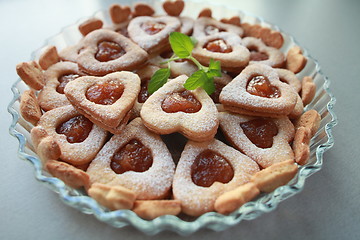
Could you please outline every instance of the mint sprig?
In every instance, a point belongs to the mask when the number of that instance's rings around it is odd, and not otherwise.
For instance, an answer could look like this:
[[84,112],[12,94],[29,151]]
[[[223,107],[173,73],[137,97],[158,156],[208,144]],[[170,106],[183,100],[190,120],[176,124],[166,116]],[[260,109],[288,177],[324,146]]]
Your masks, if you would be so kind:
[[221,69],[220,62],[212,59],[210,61],[209,67],[204,66],[200,64],[200,62],[192,56],[192,51],[197,42],[196,39],[190,37],[184,34],[177,32],[172,32],[169,36],[169,41],[174,54],[169,60],[163,63],[168,63],[168,67],[160,69],[154,73],[149,83],[148,90],[149,93],[152,94],[166,83],[170,75],[170,62],[180,59],[186,59],[190,60],[197,66],[199,70],[192,74],[187,80],[184,85],[185,89],[190,90],[194,90],[200,87],[203,88],[210,96],[215,90],[214,77],[221,77]]

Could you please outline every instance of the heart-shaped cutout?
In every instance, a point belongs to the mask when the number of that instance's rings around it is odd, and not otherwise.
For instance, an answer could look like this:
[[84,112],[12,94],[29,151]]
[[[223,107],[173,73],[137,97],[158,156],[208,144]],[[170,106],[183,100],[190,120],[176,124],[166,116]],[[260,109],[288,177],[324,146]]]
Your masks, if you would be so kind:
[[253,174],[259,171],[258,165],[250,158],[231,147],[215,139],[204,142],[197,142],[189,141],[186,145],[182,153],[176,169],[173,184],[173,189],[174,199],[182,201],[182,211],[192,216],[198,216],[206,212],[213,211],[215,200],[223,193],[231,190],[247,182]]
[[[202,141],[212,139],[217,131],[218,124],[217,113],[217,109],[213,101],[204,90],[200,88],[193,90],[185,91],[184,84],[188,77],[184,75],[178,77],[169,81],[162,87],[150,96],[145,103],[144,103],[140,113],[146,127],[159,134],[167,134],[175,132],[179,132],[186,136],[186,137],[195,141]],[[184,92],[191,100],[186,100],[187,97],[182,96]],[[196,109],[193,108],[197,105]]]
[[261,167],[265,168],[275,163],[291,159],[294,159],[294,154],[289,143],[293,139],[295,130],[293,125],[290,120],[286,117],[275,119],[270,118],[254,117],[226,112],[222,112],[219,114],[220,120],[220,126],[225,136],[234,147],[256,161]]
[[130,112],[135,102],[140,89],[140,79],[136,74],[123,71],[110,74],[103,77],[99,77],[89,76],[81,77],[68,83],[65,88],[65,95],[78,111],[85,115],[93,122],[113,133],[119,133],[127,122],[130,116]]
[[183,0],[179,0],[171,1],[168,0],[163,3],[163,8],[168,15],[173,16],[179,16],[183,10],[185,5],[184,1]]
[[133,17],[144,16],[152,16],[155,12],[153,8],[149,5],[144,3],[136,3],[134,7]]
[[157,52],[161,52],[165,49],[169,48],[169,44],[168,37],[171,32],[179,31],[181,26],[181,22],[178,18],[169,16],[155,17],[143,16],[141,17],[137,17],[131,20],[128,26],[128,33],[131,39],[147,52],[152,53]]
[[265,116],[278,117],[285,116],[291,113],[293,110],[297,101],[297,94],[292,87],[287,84],[280,81],[276,70],[266,65],[260,64],[252,64],[248,66],[235,78],[228,85],[224,87],[220,95],[220,101],[224,106],[225,109],[233,112],[256,116]]
[[161,199],[167,195],[171,187],[175,166],[170,153],[165,144],[159,136],[149,131],[142,123],[141,118],[137,118],[128,124],[121,134],[115,134],[104,146],[92,162],[87,170],[91,183],[100,183],[109,186],[122,186],[134,191],[137,195],[137,199],[144,199],[148,200],[155,199]]

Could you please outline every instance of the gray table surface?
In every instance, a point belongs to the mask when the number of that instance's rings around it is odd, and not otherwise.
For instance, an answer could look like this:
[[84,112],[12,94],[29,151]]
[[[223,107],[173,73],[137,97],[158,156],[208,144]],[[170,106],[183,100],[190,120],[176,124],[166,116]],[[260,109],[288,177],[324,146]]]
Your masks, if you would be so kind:
[[[360,78],[360,27],[360,1],[355,0],[341,1],[332,0],[328,1],[312,0],[293,1],[283,0],[221,0],[222,3],[253,13],[275,24],[295,37],[301,45],[308,49],[312,56],[319,61],[323,71],[332,81],[331,88],[338,101],[334,109],[339,118],[339,125],[334,129],[335,146],[326,153],[323,169],[309,178],[304,190],[299,194],[280,204],[275,211],[263,215],[255,220],[242,222],[238,225],[220,233],[216,233],[210,230],[203,230],[192,235],[188,239],[319,239],[360,239],[360,192],[359,188],[360,178],[359,170],[360,166],[359,128]],[[113,1],[66,1],[17,0],[9,1],[1,0],[0,5],[0,64],[1,73],[0,88],[1,100],[0,137],[1,166],[0,171],[0,239],[136,239],[153,238],[159,239],[182,238],[173,233],[166,232],[153,237],[148,237],[130,227],[116,229],[65,205],[58,199],[57,195],[40,184],[34,179],[32,166],[16,157],[18,141],[7,133],[11,118],[5,109],[12,96],[10,86],[17,78],[14,66],[19,62],[29,60],[31,52],[43,44],[43,40],[59,32],[62,27],[73,23],[81,17],[91,16],[94,11],[107,8]]]

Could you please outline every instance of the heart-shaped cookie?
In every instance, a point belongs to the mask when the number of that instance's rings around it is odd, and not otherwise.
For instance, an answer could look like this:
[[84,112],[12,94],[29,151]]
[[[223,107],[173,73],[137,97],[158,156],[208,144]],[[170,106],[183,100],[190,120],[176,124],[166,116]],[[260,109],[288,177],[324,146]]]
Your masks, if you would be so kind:
[[152,16],[155,12],[153,8],[149,5],[144,3],[136,3],[134,7],[133,17],[144,16]]
[[169,44],[168,37],[171,32],[180,31],[181,23],[179,19],[175,17],[167,16],[157,17],[143,16],[141,17],[137,17],[131,20],[128,26],[128,33],[131,39],[146,51],[150,53],[159,52],[163,51],[165,49],[169,48]]
[[179,16],[183,10],[185,5],[184,1],[182,0],[178,0],[172,1],[168,0],[163,3],[163,8],[168,15],[173,16]]
[[65,94],[73,106],[95,123],[113,133],[119,133],[127,122],[130,116],[130,112],[135,102],[140,90],[140,79],[136,74],[129,72],[123,71],[110,74],[103,77],[85,76],[72,81],[67,84],[65,88]]
[[195,21],[193,35],[195,38],[207,36],[215,34],[222,32],[230,32],[240,36],[242,36],[244,32],[242,28],[238,26],[232,24],[224,23],[210,17],[200,17]]
[[226,110],[243,114],[258,116],[265,116],[278,117],[285,116],[292,112],[297,101],[297,94],[292,87],[287,84],[280,81],[276,70],[266,65],[260,64],[252,64],[247,67],[235,78],[228,85],[224,87],[220,95],[220,101]]
[[234,72],[238,71],[248,64],[250,57],[250,53],[248,49],[242,45],[241,38],[237,35],[233,33],[225,32],[218,33],[198,38],[198,42],[193,50],[193,56],[200,62],[205,65],[209,65],[211,59],[216,61],[220,61],[222,69],[227,71]]
[[145,103],[144,103],[140,113],[146,127],[159,134],[169,134],[175,132],[180,132],[188,138],[195,141],[205,141],[213,138],[217,130],[218,125],[217,112],[216,106],[212,100],[203,89],[199,88],[195,90],[186,90],[183,86],[188,77],[182,74],[181,76],[169,81],[162,87],[149,97]]
[[253,174],[259,171],[258,165],[251,159],[238,151],[215,139],[210,141],[200,143],[189,141],[186,145],[182,153],[176,169],[173,184],[173,193],[175,199],[181,200],[182,204],[182,211],[192,216],[198,216],[206,212],[213,211],[215,200],[223,193],[233,189],[247,182]]
[[114,4],[110,6],[109,11],[112,22],[116,24],[122,23],[128,20],[130,15],[131,15],[131,10],[129,6],[122,6],[118,4]]
[[241,20],[239,16],[234,16],[228,19],[224,18],[220,20],[223,23],[235,25],[241,27]]
[[100,29],[92,32],[87,35],[82,42],[83,47],[76,60],[81,70],[92,75],[101,76],[110,73],[125,70],[134,70],[146,62],[148,58],[148,54],[131,40],[116,32],[106,29]]
[[121,134],[114,135],[104,146],[92,162],[87,170],[91,183],[98,183],[105,184],[109,186],[122,186],[134,191],[137,195],[137,199],[159,199],[166,196],[171,187],[175,166],[170,153],[165,144],[159,136],[149,131],[142,123],[141,118],[137,118],[128,124]]
[[[101,148],[105,142],[108,134],[107,132],[94,124],[85,117],[80,114],[72,105],[62,107],[53,109],[45,113],[40,119],[37,126],[31,130],[31,135],[35,149],[39,149],[41,147],[45,152],[39,157],[44,157],[43,161],[60,159],[75,166],[85,164],[90,162]],[[59,148],[61,153],[55,159],[51,152],[54,152],[54,148]]]
[[262,167],[265,168],[275,163],[291,159],[294,159],[294,154],[289,144],[292,140],[294,136],[294,127],[290,120],[287,117],[276,119],[257,117],[253,117],[237,114],[233,114],[226,112],[219,113],[220,121],[220,126],[225,136],[234,147],[253,159]]

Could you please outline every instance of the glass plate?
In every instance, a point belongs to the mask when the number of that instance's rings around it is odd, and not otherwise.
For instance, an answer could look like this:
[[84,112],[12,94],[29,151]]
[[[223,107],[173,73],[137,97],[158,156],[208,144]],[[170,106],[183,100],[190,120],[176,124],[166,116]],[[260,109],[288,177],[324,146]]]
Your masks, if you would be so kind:
[[[34,166],[36,179],[44,184],[52,190],[58,193],[60,199],[68,205],[77,209],[86,214],[91,214],[101,221],[105,222],[114,227],[119,228],[130,225],[149,235],[153,235],[164,230],[174,231],[182,235],[188,235],[202,228],[206,228],[218,231],[224,230],[244,220],[251,220],[266,212],[274,210],[279,203],[301,191],[307,178],[322,168],[324,152],[333,146],[332,128],[337,124],[337,118],[333,111],[333,107],[336,101],[329,89],[329,80],[322,72],[318,63],[303,48],[304,54],[308,60],[306,66],[297,76],[301,78],[305,76],[312,76],[317,87],[317,91],[314,99],[305,109],[315,109],[320,113],[322,118],[319,130],[311,140],[310,153],[310,161],[304,166],[299,166],[298,174],[286,185],[278,188],[271,193],[261,195],[253,201],[247,203],[226,217],[213,211],[196,218],[192,218],[184,216],[162,216],[150,221],[141,219],[132,210],[124,210],[110,211],[99,204],[80,190],[73,189],[65,185],[61,180],[54,178],[47,172],[42,169],[42,163],[34,152],[29,131],[33,126],[22,118],[19,112],[19,99],[22,92],[29,88],[20,78],[13,84],[12,89],[14,96],[7,109],[13,118],[9,131],[12,136],[16,137],[19,141],[18,156],[22,159],[30,161]],[[253,15],[219,5],[200,2],[192,2],[186,1],[186,7],[181,15],[196,18],[199,12],[207,5],[211,8],[216,19],[239,15],[243,22],[255,23],[279,31],[279,28],[266,22],[262,19]],[[54,45],[60,50],[67,46],[77,43],[82,37],[78,30],[78,25],[86,19],[81,19],[77,23],[64,28],[60,33],[48,39],[43,46]],[[285,52],[294,45],[300,45],[290,36],[282,31],[285,41],[281,50]],[[103,20],[105,27],[112,25],[107,9],[95,13],[94,16]],[[153,6],[158,14],[164,14],[161,1],[145,1]],[[32,53],[32,59],[38,59],[43,47]],[[133,1],[128,3],[133,6]]]

